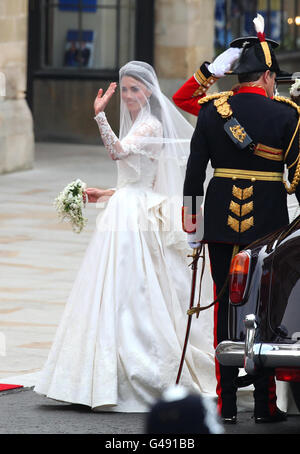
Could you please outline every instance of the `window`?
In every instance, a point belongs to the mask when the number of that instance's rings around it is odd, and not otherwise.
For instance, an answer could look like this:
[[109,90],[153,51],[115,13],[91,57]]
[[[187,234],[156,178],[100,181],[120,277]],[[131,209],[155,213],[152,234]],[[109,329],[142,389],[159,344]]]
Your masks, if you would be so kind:
[[72,72],[77,72],[83,69],[108,70],[115,70],[134,57],[135,45],[135,34],[136,0],[42,0],[41,21],[41,34],[42,38],[40,64],[40,69],[65,69]]
[[258,12],[265,18],[265,32],[267,37],[279,42],[281,50],[292,51],[300,49],[300,0],[216,0],[215,19],[215,47],[217,52],[220,52],[229,46],[230,42],[237,37],[255,35],[253,20]]

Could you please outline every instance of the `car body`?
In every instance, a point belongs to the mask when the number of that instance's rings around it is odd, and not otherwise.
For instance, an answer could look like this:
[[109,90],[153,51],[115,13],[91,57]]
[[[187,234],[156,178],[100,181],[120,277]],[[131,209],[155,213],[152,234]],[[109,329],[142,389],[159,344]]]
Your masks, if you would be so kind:
[[229,310],[229,340],[221,342],[216,349],[216,357],[221,364],[244,368],[250,378],[266,372],[271,371],[277,379],[290,382],[296,404],[300,412],[300,215],[295,220],[285,227],[257,241],[236,255],[231,264],[229,284],[230,297]]

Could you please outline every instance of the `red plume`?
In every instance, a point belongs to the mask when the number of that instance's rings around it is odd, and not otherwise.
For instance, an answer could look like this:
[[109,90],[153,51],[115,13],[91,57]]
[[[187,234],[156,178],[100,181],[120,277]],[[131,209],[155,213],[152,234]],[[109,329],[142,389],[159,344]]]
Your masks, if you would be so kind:
[[265,27],[263,15],[257,14],[257,16],[253,21],[257,35],[258,38],[260,42],[261,42],[265,41],[265,37],[264,28]]

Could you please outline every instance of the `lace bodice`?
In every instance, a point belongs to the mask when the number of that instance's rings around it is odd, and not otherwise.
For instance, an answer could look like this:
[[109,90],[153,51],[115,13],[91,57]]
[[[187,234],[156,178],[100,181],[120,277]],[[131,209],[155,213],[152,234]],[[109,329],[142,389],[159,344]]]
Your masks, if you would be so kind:
[[144,119],[137,128],[132,128],[128,135],[121,140],[116,135],[112,130],[107,120],[104,112],[100,112],[95,118],[99,128],[100,134],[104,144],[112,159],[118,161],[118,180],[117,187],[122,187],[129,184],[142,187],[153,188],[158,162],[158,158],[161,151],[161,144],[146,139],[151,137],[156,138],[162,137],[162,126],[158,119],[151,115]]

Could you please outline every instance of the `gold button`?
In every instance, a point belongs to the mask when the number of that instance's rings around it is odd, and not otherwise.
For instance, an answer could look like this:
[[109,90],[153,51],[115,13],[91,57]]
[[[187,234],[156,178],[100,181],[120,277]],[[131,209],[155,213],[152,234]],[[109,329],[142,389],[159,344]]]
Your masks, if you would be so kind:
[[238,177],[234,176],[233,175],[232,180],[236,180],[237,178]]
[[256,181],[256,179],[257,178],[253,177],[251,179],[252,182]]

